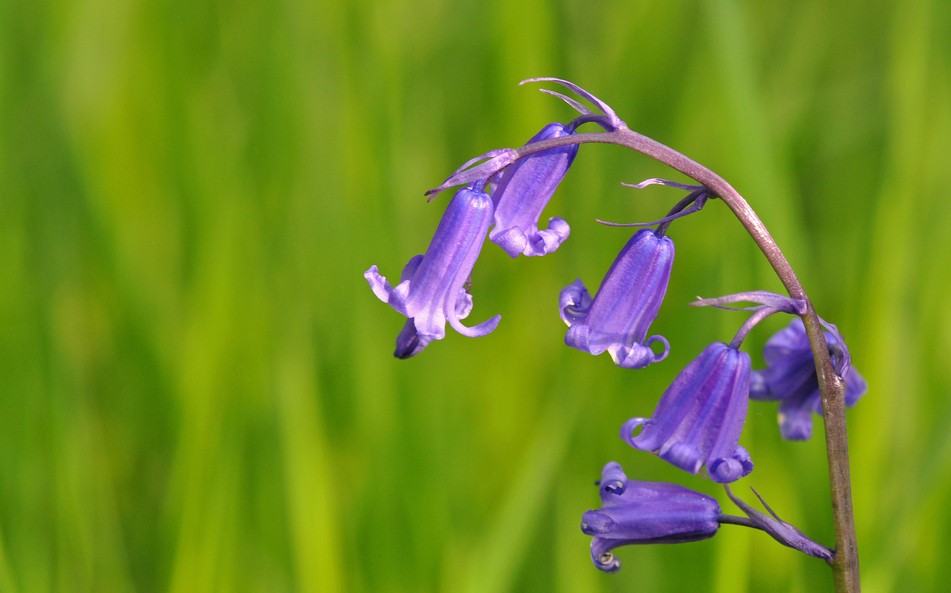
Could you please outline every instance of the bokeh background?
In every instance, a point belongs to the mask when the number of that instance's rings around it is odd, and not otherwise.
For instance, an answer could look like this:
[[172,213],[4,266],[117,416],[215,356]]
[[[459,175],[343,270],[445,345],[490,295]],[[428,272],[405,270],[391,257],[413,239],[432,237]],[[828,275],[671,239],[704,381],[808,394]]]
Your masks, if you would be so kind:
[[[549,121],[571,118],[569,108],[517,81],[543,75],[571,78],[609,102],[630,125],[715,168],[747,197],[787,252],[823,316],[839,325],[871,390],[849,416],[864,591],[940,591],[951,575],[945,552],[951,547],[951,309],[948,305],[951,225],[951,4],[937,0],[775,3],[749,0],[508,2],[411,0],[342,1],[8,0],[0,3],[0,592],[217,592],[221,591],[338,593],[690,591],[831,591],[829,569],[750,530],[727,526],[710,542],[623,549],[621,573],[605,576],[591,566],[579,516],[598,504],[595,482],[605,461],[619,460],[633,478],[676,481],[726,500],[719,489],[622,444],[616,430],[628,417],[649,414],[665,386],[709,341],[730,339],[744,318],[739,314],[686,307],[693,297],[781,287],[721,203],[672,227],[678,251],[670,292],[654,328],[673,343],[669,360],[637,373],[564,347],[557,291],[578,276],[595,287],[629,233],[593,222],[658,218],[681,194],[670,189],[629,190],[618,184],[671,173],[644,157],[615,147],[586,145],[547,212],[568,218],[574,234],[556,255],[514,260],[487,244],[473,276],[474,322],[500,312],[504,320],[493,335],[472,341],[453,333],[411,361],[390,356],[403,318],[373,297],[361,274],[373,263],[391,278],[427,244],[448,197],[426,204],[422,195],[466,159],[493,148],[519,145]],[[821,542],[832,542],[821,432],[808,443],[784,443],[778,437],[774,405],[753,404],[743,439],[758,467],[737,489],[755,486],[781,515]],[[785,322],[771,319],[747,344],[757,366],[762,343]]]

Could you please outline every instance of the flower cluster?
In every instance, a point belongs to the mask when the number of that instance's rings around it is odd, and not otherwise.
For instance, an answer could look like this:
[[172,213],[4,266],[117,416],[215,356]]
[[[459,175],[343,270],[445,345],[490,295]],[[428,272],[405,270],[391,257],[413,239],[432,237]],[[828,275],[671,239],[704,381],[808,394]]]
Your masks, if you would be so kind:
[[[540,217],[578,154],[577,128],[592,122],[608,133],[628,129],[605,102],[564,79],[531,79],[559,83],[596,108],[590,109],[578,99],[545,89],[582,114],[568,123],[549,123],[522,148],[493,150],[464,164],[429,195],[462,185],[450,202],[425,253],[411,258],[395,287],[373,266],[364,274],[375,295],[408,318],[396,341],[396,357],[407,358],[420,353],[431,341],[443,339],[447,322],[459,333],[473,338],[493,332],[501,319],[498,315],[469,328],[461,323],[472,311],[471,275],[486,237],[511,256],[542,256],[556,251],[570,235],[570,227],[562,218],[552,217],[544,229],[539,228]],[[750,400],[778,400],[780,432],[785,439],[799,440],[811,437],[813,412],[821,413],[819,386],[810,341],[801,318],[811,313],[807,302],[762,290],[697,301],[692,304],[751,313],[730,342],[714,341],[680,371],[663,394],[649,417],[634,416],[621,427],[621,438],[633,448],[653,454],[689,474],[703,474],[715,483],[729,484],[750,474],[754,468],[750,455],[740,442]],[[670,283],[675,250],[668,232],[675,220],[700,211],[708,200],[717,198],[705,187],[651,178],[633,187],[661,184],[689,192],[664,217],[652,222],[623,225],[640,227],[620,251],[593,297],[580,279],[561,290],[558,312],[568,327],[565,344],[595,356],[607,351],[617,366],[637,370],[666,359],[671,349],[667,339],[660,335],[649,335]],[[830,561],[832,553],[777,517],[755,511],[727,492],[748,517],[743,519],[722,515],[715,499],[677,485],[629,481],[617,463],[606,464],[600,483],[602,508],[584,513],[581,530],[592,537],[591,552],[595,566],[610,573],[621,566],[610,551],[626,544],[689,542],[714,536],[722,522],[760,528],[782,544]],[[851,366],[849,351],[835,326],[820,320],[835,372],[846,382],[846,403],[853,406],[866,389],[866,382]],[[751,330],[766,318],[780,313],[794,316],[790,325],[765,342],[765,369],[753,371],[750,356],[740,348]],[[753,304],[742,309],[734,305],[742,302]]]
[[[550,218],[547,229],[539,230],[539,218],[577,155],[578,143],[544,149],[519,159],[511,149],[494,150],[463,165],[430,194],[458,185],[464,185],[451,201],[425,254],[413,257],[403,270],[400,283],[392,287],[373,265],[364,275],[376,295],[409,319],[397,338],[396,357],[407,358],[420,353],[431,341],[444,338],[446,321],[459,333],[472,337],[487,335],[497,327],[499,315],[470,329],[460,324],[472,309],[472,298],[466,287],[486,236],[511,256],[540,256],[555,252],[571,233],[568,223],[559,217]],[[593,300],[580,280],[566,287],[561,294],[561,317],[569,326],[566,344],[595,355],[608,351],[617,365],[628,368],[642,368],[666,358],[670,346],[662,336],[647,337],[648,328],[658,312],[669,281],[674,253],[673,243],[664,233],[664,228],[639,230],[621,251]],[[535,79],[553,81],[563,85],[598,108],[597,113],[571,97],[547,90],[579,111],[582,115],[567,124],[550,123],[528,141],[527,146],[572,135],[580,124],[594,123],[609,131],[624,125],[604,102],[574,84],[558,79]],[[655,353],[650,346],[655,342],[662,343],[663,351]]]

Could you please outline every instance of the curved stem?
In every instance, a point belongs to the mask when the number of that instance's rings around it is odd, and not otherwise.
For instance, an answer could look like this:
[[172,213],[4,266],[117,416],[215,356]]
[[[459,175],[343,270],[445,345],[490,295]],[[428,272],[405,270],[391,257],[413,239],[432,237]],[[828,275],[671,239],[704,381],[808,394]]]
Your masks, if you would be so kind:
[[747,319],[735,335],[729,346],[738,350],[749,333],[753,328],[766,318],[772,315],[780,312],[780,310],[770,307],[765,307],[757,311]]
[[622,146],[641,153],[688,176],[706,187],[729,207],[763,253],[792,298],[805,300],[806,307],[802,317],[814,356],[821,395],[829,470],[832,507],[836,544],[832,565],[837,593],[858,593],[860,589],[859,567],[852,504],[847,432],[845,413],[845,383],[835,373],[817,313],[788,261],[760,219],[742,196],[726,181],[711,170],[666,145],[633,131],[623,125],[613,131],[577,134],[536,142],[517,149],[518,159],[557,146],[586,143],[607,143]]
[[729,515],[722,515],[722,513],[717,521],[721,524],[728,524],[739,525],[759,530],[763,530],[760,526],[756,524],[749,518]]

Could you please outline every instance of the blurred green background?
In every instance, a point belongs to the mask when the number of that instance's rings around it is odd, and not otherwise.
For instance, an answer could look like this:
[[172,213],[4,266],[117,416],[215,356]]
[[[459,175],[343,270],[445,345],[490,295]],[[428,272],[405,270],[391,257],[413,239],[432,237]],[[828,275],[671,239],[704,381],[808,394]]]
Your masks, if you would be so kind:
[[[592,567],[580,513],[599,504],[594,483],[605,461],[618,460],[633,478],[676,481],[725,499],[719,489],[622,444],[616,430],[630,416],[649,414],[665,386],[709,341],[730,339],[743,316],[685,306],[696,296],[781,287],[721,203],[672,227],[679,254],[667,300],[653,329],[671,339],[668,361],[636,373],[564,347],[556,293],[578,276],[594,288],[630,232],[593,221],[656,219],[682,194],[659,187],[636,192],[618,184],[670,173],[644,157],[611,146],[585,146],[548,210],[570,221],[574,234],[556,255],[515,261],[488,244],[473,276],[474,322],[500,312],[504,320],[493,335],[472,341],[454,333],[408,362],[390,356],[403,318],[373,297],[361,274],[373,263],[391,278],[427,244],[448,197],[427,205],[421,195],[465,160],[492,148],[519,145],[549,121],[572,117],[568,107],[516,82],[532,75],[570,78],[608,101],[629,124],[717,170],[746,196],[784,247],[823,316],[839,325],[871,390],[850,415],[855,496],[865,592],[938,591],[951,577],[951,431],[950,207],[946,187],[951,160],[951,4],[935,0],[776,3],[747,0],[502,2],[429,0],[222,2],[171,0],[6,0],[0,4],[0,592],[370,592],[831,591],[829,569],[748,530],[728,526],[706,543],[622,549],[622,572],[605,576]],[[743,440],[758,466],[739,490],[754,485],[780,514],[823,543],[832,541],[822,441],[781,442],[772,404],[753,404]],[[756,366],[764,339],[786,322],[776,319],[747,341]]]

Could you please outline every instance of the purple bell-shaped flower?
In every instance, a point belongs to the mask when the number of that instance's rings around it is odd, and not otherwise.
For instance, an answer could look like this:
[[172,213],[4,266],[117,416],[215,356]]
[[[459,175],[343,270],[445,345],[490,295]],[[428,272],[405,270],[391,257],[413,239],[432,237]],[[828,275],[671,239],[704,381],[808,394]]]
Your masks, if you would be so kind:
[[618,463],[610,462],[603,469],[600,483],[601,509],[584,512],[581,528],[585,534],[593,536],[591,544],[591,558],[596,567],[606,572],[616,572],[620,567],[620,563],[611,551],[618,546],[637,544],[680,543],[700,540],[713,537],[719,529],[720,508],[716,499],[675,484],[629,480]]
[[466,318],[472,309],[472,298],[465,288],[481,249],[493,214],[493,201],[482,189],[481,184],[458,190],[441,219],[426,253],[411,258],[403,270],[400,283],[393,287],[374,265],[364,275],[376,296],[410,319],[397,337],[396,358],[407,358],[421,352],[430,341],[442,339],[445,335],[446,321],[459,333],[469,337],[484,336],[495,329],[500,319],[497,315],[473,327],[463,326],[460,320]]
[[[571,232],[569,226],[562,218],[550,218],[548,230],[538,230],[539,217],[567,172],[578,151],[578,144],[541,151],[509,165],[503,172],[497,185],[491,194],[496,207],[494,216],[495,224],[489,236],[491,240],[500,246],[513,258],[521,254],[528,256],[540,256],[555,251]],[[570,135],[573,131],[557,122],[547,125],[527,143]]]
[[[802,319],[794,318],[787,327],[770,337],[764,348],[764,357],[768,368],[752,372],[750,398],[757,400],[780,400],[778,413],[781,435],[787,440],[805,440],[811,437],[813,425],[813,413],[822,413],[821,398],[813,355]],[[826,324],[830,331],[825,331],[824,335],[836,370],[846,381],[845,404],[852,407],[867,390],[867,384],[863,377],[851,366],[847,346],[832,324]]]
[[[723,483],[732,482],[750,473],[754,467],[746,450],[738,445],[747,412],[750,380],[750,360],[749,355],[726,344],[717,342],[710,345],[682,371],[662,396],[651,419],[635,418],[628,421],[621,429],[621,437],[635,448],[657,454],[663,459],[685,471],[696,474],[703,465],[712,481]],[[633,434],[638,427],[643,427],[639,434]]]
[[[608,351],[616,365],[627,368],[642,368],[665,359],[669,351],[669,344],[663,336],[657,335],[647,338],[650,325],[656,317],[665,295],[669,280],[674,256],[674,244],[670,238],[650,228],[638,230],[622,249],[603,280],[593,300],[580,279],[562,290],[560,297],[561,317],[570,328],[565,339],[567,345],[595,355]],[[656,354],[650,347],[651,343],[660,341],[664,350]]]

